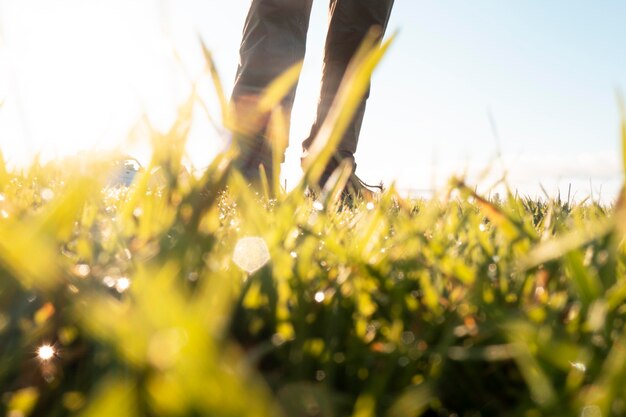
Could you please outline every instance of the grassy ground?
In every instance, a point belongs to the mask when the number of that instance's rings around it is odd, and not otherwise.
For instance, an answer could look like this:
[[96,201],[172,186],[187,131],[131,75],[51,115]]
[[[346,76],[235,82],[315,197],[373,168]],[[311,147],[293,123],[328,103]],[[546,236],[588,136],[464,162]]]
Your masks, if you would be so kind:
[[[188,102],[170,133],[153,135],[155,150],[152,164],[128,187],[106,187],[112,167],[103,159],[42,165],[36,163],[23,172],[8,172],[0,158],[0,411],[9,416],[332,416],[523,416],[626,415],[626,252],[626,201],[624,197],[613,207],[563,201],[538,201],[512,195],[489,201],[475,194],[473,187],[456,178],[431,201],[405,201],[391,188],[375,203],[341,207],[336,196],[342,180],[316,200],[304,197],[304,181],[291,192],[266,196],[277,184],[266,184],[255,194],[231,168],[232,154],[221,154],[199,179],[185,174],[180,165],[192,107]],[[331,117],[324,147],[314,150],[304,178],[314,182],[331,153],[359,89],[364,92],[368,77],[381,53],[378,49],[365,53],[349,90]],[[270,107],[282,96],[279,82],[263,104]]]
[[314,202],[298,189],[271,200],[253,192],[230,169],[226,154],[199,179],[180,174],[170,158],[157,179],[146,170],[131,187],[103,188],[93,165],[84,173],[79,166],[35,166],[23,173],[0,172],[0,382],[3,410],[22,410],[22,415],[209,415],[429,415],[623,415],[626,411],[625,255],[623,242],[626,219],[623,201],[614,207],[509,197],[496,201],[483,200],[461,181],[454,179],[437,200],[404,202],[391,188],[378,202],[342,209],[327,194]]

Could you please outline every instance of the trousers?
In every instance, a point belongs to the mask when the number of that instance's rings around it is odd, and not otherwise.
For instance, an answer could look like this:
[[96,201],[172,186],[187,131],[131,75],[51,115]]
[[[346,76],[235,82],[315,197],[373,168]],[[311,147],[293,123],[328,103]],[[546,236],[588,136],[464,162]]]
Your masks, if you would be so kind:
[[[312,0],[252,0],[244,27],[240,51],[240,60],[231,99],[232,103],[248,102],[261,94],[270,83],[285,71],[304,58],[312,4]],[[349,63],[372,26],[379,26],[384,34],[395,0],[329,0],[329,26],[325,46],[322,79],[316,117],[309,135],[302,144],[304,153],[310,147],[329,111]],[[255,177],[259,165],[271,166],[271,145],[264,136],[263,127],[259,133],[246,141],[242,151],[242,160],[239,167],[246,177]],[[332,170],[341,159],[350,158],[353,163],[369,92],[369,88],[337,149],[333,165],[326,170]],[[288,118],[291,113],[297,88],[297,83],[283,100],[282,107]]]

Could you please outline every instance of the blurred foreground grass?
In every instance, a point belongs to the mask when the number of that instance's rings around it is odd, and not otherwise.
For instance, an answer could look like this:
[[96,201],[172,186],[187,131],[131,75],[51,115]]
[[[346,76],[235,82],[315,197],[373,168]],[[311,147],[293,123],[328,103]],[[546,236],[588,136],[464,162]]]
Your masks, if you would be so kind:
[[[304,196],[305,181],[288,194],[268,183],[256,194],[231,167],[233,154],[225,152],[199,177],[187,174],[180,164],[191,119],[192,98],[167,134],[153,132],[154,160],[129,187],[110,185],[111,161],[104,158],[32,166],[23,172],[9,172],[0,158],[0,411],[7,416],[346,416],[590,416],[626,415],[626,252],[626,201],[624,196],[612,207],[557,200],[541,201],[510,195],[488,201],[458,178],[431,200],[404,201],[391,186],[377,202],[342,208],[336,196],[341,181],[314,200]],[[355,97],[347,93],[327,129],[325,146],[314,152],[304,179],[313,180],[331,153]],[[382,53],[377,49],[364,56],[349,91],[364,85]],[[279,87],[268,98],[270,106],[281,98]]]

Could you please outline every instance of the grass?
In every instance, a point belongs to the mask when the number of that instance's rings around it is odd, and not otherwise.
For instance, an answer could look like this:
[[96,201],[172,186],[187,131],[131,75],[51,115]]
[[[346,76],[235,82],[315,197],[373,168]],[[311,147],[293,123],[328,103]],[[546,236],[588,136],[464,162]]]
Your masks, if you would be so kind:
[[[110,162],[101,157],[85,163],[35,164],[23,172],[8,171],[0,157],[0,410],[8,416],[308,416],[489,416],[626,415],[626,254],[624,248],[626,205],[624,195],[613,207],[556,200],[540,201],[511,195],[488,201],[461,179],[454,179],[432,200],[405,201],[390,187],[376,203],[342,207],[337,198],[342,178],[316,201],[304,196],[306,181],[314,182],[328,158],[371,72],[385,50],[369,44],[351,72],[340,101],[323,130],[325,139],[307,162],[305,180],[289,193],[281,192],[275,184],[265,184],[256,194],[231,167],[234,153],[225,152],[198,178],[184,174],[181,162],[196,97],[182,106],[178,120],[166,134],[153,133],[153,162],[129,187],[105,187],[111,174]],[[290,81],[289,74],[272,87],[263,104],[272,108]],[[223,122],[235,124],[224,110]]]

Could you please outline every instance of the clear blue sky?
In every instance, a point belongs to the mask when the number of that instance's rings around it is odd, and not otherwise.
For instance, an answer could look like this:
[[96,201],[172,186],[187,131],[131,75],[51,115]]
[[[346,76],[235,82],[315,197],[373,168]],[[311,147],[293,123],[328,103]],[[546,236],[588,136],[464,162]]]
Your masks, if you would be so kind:
[[[431,188],[456,172],[479,173],[492,159],[497,149],[488,116],[490,111],[498,129],[503,157],[512,185],[526,193],[535,194],[541,182],[552,194],[573,182],[580,198],[590,193],[590,179],[597,194],[601,186],[606,197],[616,189],[620,177],[617,105],[615,95],[617,87],[626,88],[626,2],[615,0],[582,1],[578,0],[514,0],[505,2],[492,0],[397,0],[388,30],[399,30],[397,41],[376,74],[357,159],[360,173],[369,181],[396,180],[402,188]],[[155,122],[164,127],[171,116],[174,102],[182,98],[187,89],[169,53],[169,42],[175,44],[192,75],[199,74],[202,63],[194,36],[199,31],[215,54],[227,89],[232,85],[241,31],[249,1],[245,0],[5,0],[0,1],[3,43],[0,50],[0,95],[7,101],[0,115],[0,147],[15,160],[37,151],[53,154],[72,152],[80,148],[114,146],[142,109],[146,109]],[[314,114],[326,25],[327,0],[315,0],[307,56],[294,115],[291,144],[284,169],[288,181],[295,184],[298,174],[300,140],[306,135]],[[197,124],[189,153],[210,156],[220,145],[204,123]],[[203,95],[211,102],[209,86]]]

